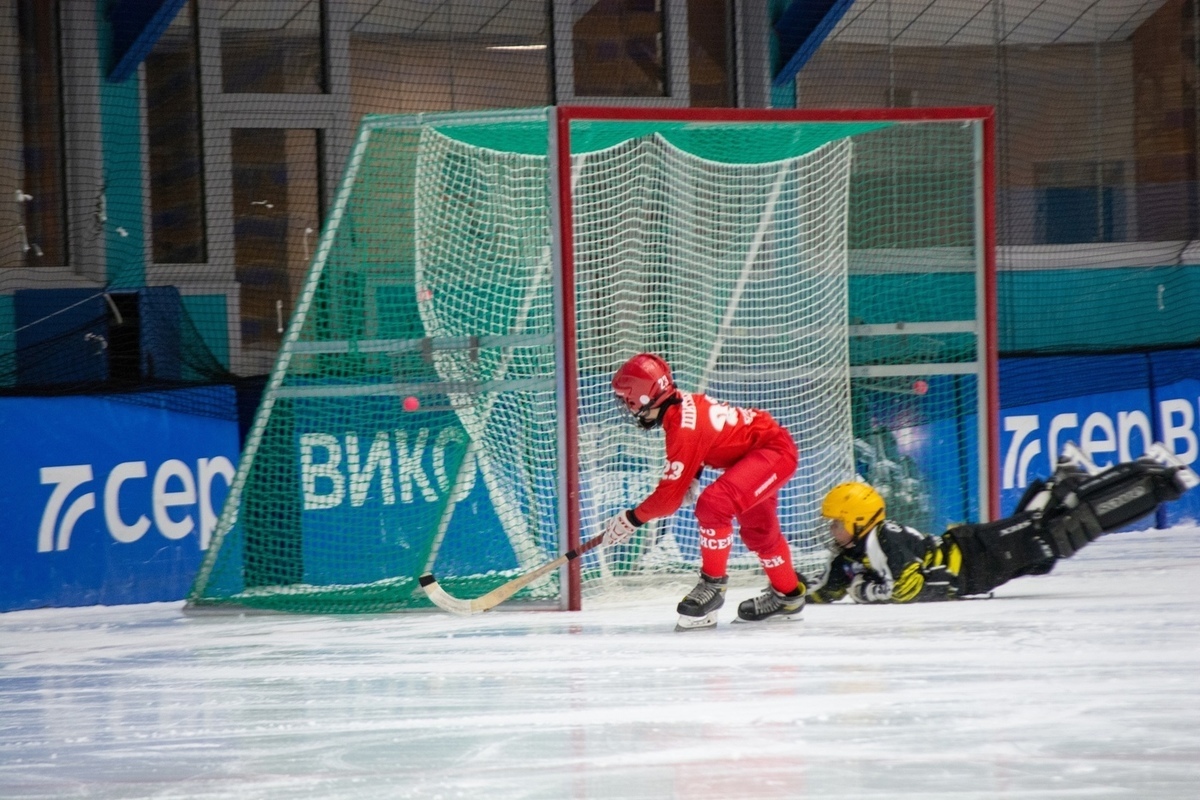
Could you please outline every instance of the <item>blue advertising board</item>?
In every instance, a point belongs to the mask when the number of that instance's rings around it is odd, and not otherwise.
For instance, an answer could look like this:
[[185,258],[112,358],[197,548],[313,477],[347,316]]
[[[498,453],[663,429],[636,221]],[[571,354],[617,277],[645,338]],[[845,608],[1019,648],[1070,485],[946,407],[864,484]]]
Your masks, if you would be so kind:
[[[1200,470],[1197,461],[1200,453],[1200,351],[1192,350],[1155,352],[1149,355],[1154,384],[1153,395],[1161,426],[1159,437],[1169,449],[1194,468]],[[1165,526],[1200,521],[1200,490],[1193,490],[1177,501],[1164,505],[1162,521]]]
[[[1056,456],[1066,442],[1076,442],[1101,468],[1139,457],[1153,441],[1161,441],[1188,464],[1195,464],[1199,451],[1197,400],[1200,396],[1200,379],[1200,358],[1191,352],[1126,355],[1007,359],[1001,361],[1000,453],[997,460],[1001,481],[1001,514],[1011,514],[1029,483],[1051,473]],[[1165,506],[1166,524],[1195,519],[1200,508],[1200,494],[1190,495]],[[1153,523],[1141,521],[1133,527],[1143,527]]]
[[[0,552],[0,611],[55,606],[139,603],[180,599],[187,593],[232,480],[239,449],[234,392],[228,386],[117,397],[0,398]],[[207,416],[187,412],[189,393],[202,392]],[[212,415],[213,409],[224,407],[230,412],[222,417]]]

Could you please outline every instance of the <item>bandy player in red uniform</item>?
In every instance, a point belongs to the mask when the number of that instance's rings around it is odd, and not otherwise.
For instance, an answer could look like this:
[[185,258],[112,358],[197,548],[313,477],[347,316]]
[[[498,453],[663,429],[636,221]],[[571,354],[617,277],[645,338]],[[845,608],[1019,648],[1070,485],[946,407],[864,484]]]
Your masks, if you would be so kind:
[[613,390],[641,427],[648,430],[661,425],[665,431],[667,464],[663,476],[653,493],[635,508],[618,513],[606,522],[605,545],[624,543],[636,529],[652,519],[672,515],[699,487],[697,479],[705,465],[724,473],[696,497],[694,512],[699,525],[702,566],[700,581],[678,605],[679,620],[676,630],[714,627],[728,584],[727,567],[733,541],[733,520],[738,519],[742,540],[758,557],[771,585],[762,595],[739,604],[738,620],[798,619],[805,603],[804,589],[794,569],[788,545],[781,532],[777,514],[778,490],[789,480],[797,467],[798,453],[790,434],[765,411],[733,407],[702,394],[682,393],[676,388],[668,365],[656,355],[645,353],[630,358],[613,376]]

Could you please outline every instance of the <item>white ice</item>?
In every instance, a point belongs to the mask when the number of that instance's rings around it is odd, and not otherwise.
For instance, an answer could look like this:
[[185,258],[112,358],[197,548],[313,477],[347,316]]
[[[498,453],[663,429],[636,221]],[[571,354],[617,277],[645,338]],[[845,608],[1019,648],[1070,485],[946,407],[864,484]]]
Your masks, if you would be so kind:
[[1200,527],[1105,536],[1048,576],[1017,579],[988,599],[914,606],[820,606],[807,608],[805,621],[764,626],[730,625],[732,602],[715,632],[673,633],[674,598],[579,613],[497,612],[463,620],[439,613],[359,617],[184,617],[179,604],[29,611],[0,615],[0,798],[372,798],[819,798],[1200,798]]

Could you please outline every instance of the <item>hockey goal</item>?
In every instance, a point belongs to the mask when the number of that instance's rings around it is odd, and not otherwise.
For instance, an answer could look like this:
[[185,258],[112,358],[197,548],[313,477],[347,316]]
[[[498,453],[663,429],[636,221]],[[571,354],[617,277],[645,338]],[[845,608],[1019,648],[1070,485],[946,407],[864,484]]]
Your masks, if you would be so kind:
[[[800,569],[814,566],[826,541],[817,508],[829,487],[858,473],[883,490],[898,517],[930,528],[994,514],[995,361],[990,108],[818,112],[560,107],[517,112],[367,117],[363,124],[201,570],[189,598],[189,608],[228,606],[311,612],[357,612],[429,607],[415,579],[431,569],[456,596],[477,596],[599,534],[606,516],[641,501],[663,472],[662,437],[624,422],[607,384],[616,367],[635,352],[654,351],[669,360],[681,388],[768,410],[793,432],[802,466],[780,497],[780,517]],[[597,550],[520,592],[513,603],[559,608],[693,580],[700,559],[695,521],[685,512],[644,527],[627,546]],[[759,570],[752,554],[736,549],[730,567],[748,577]]]

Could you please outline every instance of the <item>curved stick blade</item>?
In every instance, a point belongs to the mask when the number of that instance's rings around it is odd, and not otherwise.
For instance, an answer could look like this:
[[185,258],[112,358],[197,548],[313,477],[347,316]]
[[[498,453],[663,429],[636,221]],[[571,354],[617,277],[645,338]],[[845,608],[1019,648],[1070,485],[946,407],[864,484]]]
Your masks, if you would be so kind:
[[472,602],[453,597],[441,587],[432,573],[427,573],[419,577],[419,582],[429,600],[439,607],[448,612],[462,616],[468,616],[478,612],[472,608]]

